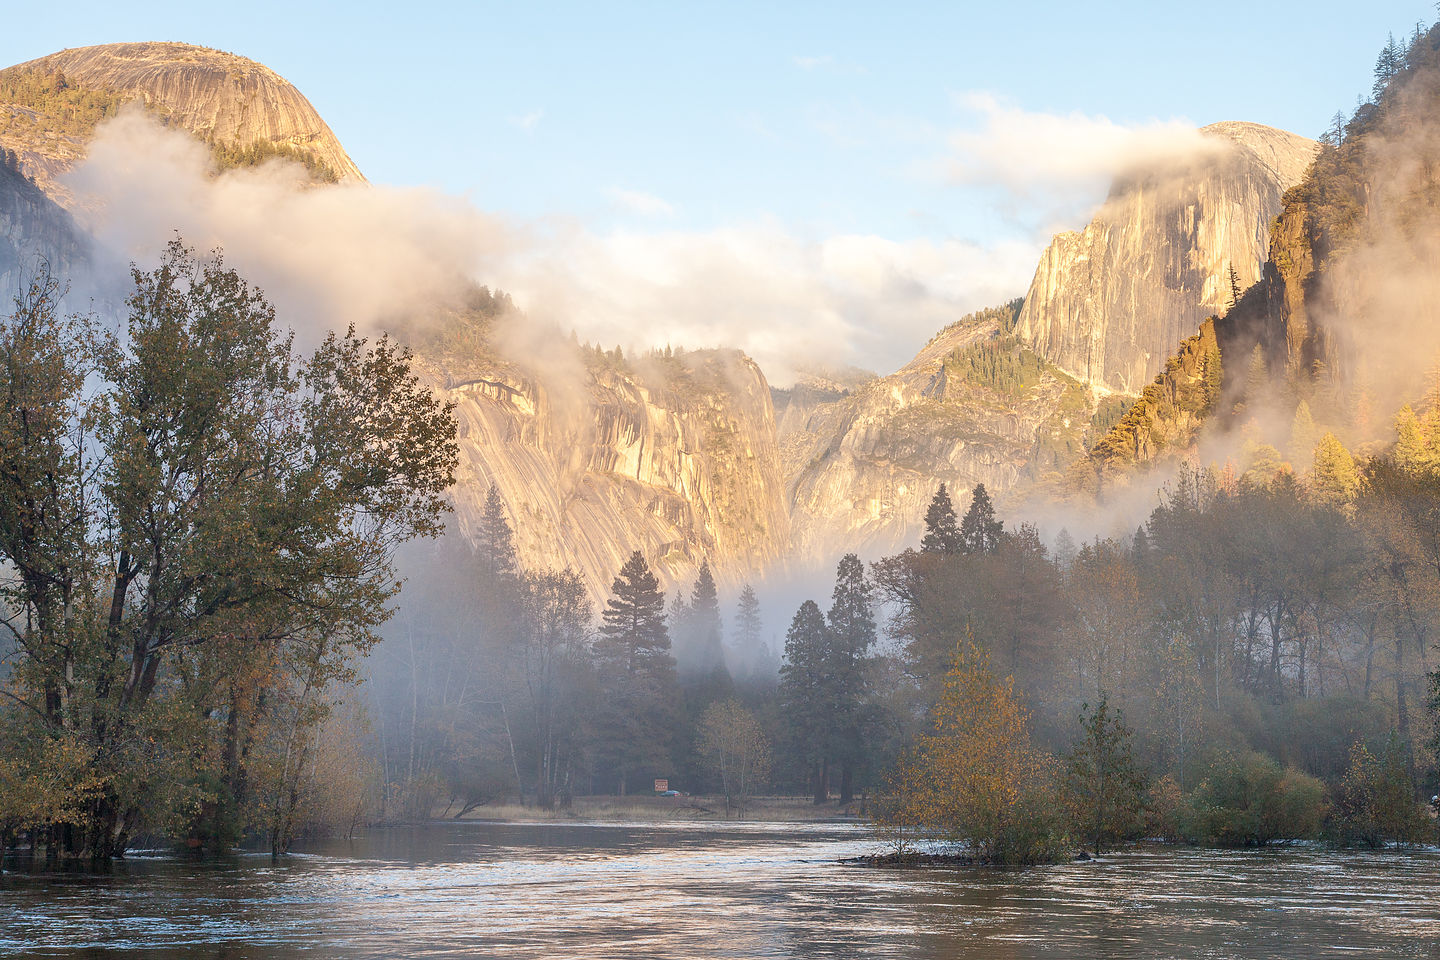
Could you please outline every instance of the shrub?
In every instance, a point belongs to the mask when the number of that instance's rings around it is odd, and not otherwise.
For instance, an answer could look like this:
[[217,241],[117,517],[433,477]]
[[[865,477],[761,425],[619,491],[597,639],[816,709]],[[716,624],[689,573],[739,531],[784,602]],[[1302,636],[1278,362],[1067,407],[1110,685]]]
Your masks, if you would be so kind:
[[1338,843],[1379,848],[1392,842],[1398,845],[1422,842],[1433,829],[1430,819],[1415,798],[1415,786],[1405,766],[1402,748],[1393,736],[1382,756],[1377,758],[1361,741],[1351,747],[1349,768],[1335,790],[1330,831]]
[[1237,756],[1224,754],[1212,765],[1210,774],[1192,793],[1182,824],[1185,836],[1192,841],[1227,846],[1262,846],[1272,842],[1308,839],[1318,836],[1326,809],[1324,785],[1317,779],[1294,768],[1283,768],[1273,759],[1261,753],[1251,752]]

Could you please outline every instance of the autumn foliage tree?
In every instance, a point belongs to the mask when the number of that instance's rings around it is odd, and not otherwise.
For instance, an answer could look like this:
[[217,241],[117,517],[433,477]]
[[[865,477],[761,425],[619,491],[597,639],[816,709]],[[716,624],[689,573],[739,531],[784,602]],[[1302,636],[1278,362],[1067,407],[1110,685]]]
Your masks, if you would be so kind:
[[957,646],[942,697],[932,713],[933,730],[918,739],[911,756],[903,762],[905,798],[889,816],[891,823],[903,822],[927,828],[929,833],[965,843],[978,862],[1023,864],[1049,861],[1063,855],[1064,847],[1056,815],[1055,760],[1032,744],[1029,714],[1019,703],[1012,680],[995,676],[987,654],[968,639]]
[[391,564],[393,548],[410,537],[437,533],[457,458],[454,420],[412,373],[408,354],[383,338],[372,344],[351,331],[329,335],[309,357],[298,356],[268,302],[216,256],[201,259],[176,240],[153,271],[134,270],[126,327],[118,337],[99,334],[88,322],[58,315],[58,283],[42,276],[0,324],[0,391],[8,395],[0,421],[0,556],[6,565],[4,626],[13,647],[0,733],[11,779],[44,783],[46,765],[65,766],[64,782],[38,808],[28,798],[0,795],[0,820],[44,838],[63,857],[105,858],[122,854],[137,830],[204,835],[251,805],[250,749],[260,736],[288,739],[294,748],[280,770],[280,795],[291,793],[304,770],[295,757],[328,712],[327,689],[350,678],[353,659],[367,650],[397,588]]

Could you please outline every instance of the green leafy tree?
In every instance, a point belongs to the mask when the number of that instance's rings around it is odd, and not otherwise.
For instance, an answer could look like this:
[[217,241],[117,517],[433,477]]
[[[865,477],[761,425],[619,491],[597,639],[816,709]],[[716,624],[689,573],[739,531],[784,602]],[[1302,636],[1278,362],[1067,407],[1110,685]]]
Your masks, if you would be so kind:
[[[298,746],[327,713],[327,689],[350,678],[352,660],[371,646],[397,587],[390,559],[395,545],[413,536],[437,534],[457,456],[453,417],[411,373],[408,354],[383,339],[372,346],[352,332],[330,336],[307,358],[297,358],[265,298],[215,256],[202,261],[176,240],[154,271],[135,269],[124,337],[96,337],[82,323],[53,323],[56,285],[41,282],[0,330],[10,403],[0,435],[0,514],[11,519],[0,535],[0,556],[18,573],[5,587],[16,651],[6,735],[20,741],[17,755],[70,757],[73,789],[31,828],[50,831],[62,856],[103,858],[122,853],[136,830],[194,831],[198,819],[221,823],[247,808],[266,818],[275,805],[252,806],[246,748],[258,731]],[[270,781],[287,794],[302,772],[293,749]],[[286,843],[284,826],[270,831],[277,853]]]
[[1133,735],[1125,723],[1122,713],[1111,708],[1107,697],[1102,695],[1094,708],[1084,705],[1080,719],[1082,735],[1066,758],[1064,788],[1071,811],[1071,820],[1080,838],[1099,855],[1105,846],[1135,835],[1142,825],[1143,800],[1146,783],[1133,758],[1132,749]]

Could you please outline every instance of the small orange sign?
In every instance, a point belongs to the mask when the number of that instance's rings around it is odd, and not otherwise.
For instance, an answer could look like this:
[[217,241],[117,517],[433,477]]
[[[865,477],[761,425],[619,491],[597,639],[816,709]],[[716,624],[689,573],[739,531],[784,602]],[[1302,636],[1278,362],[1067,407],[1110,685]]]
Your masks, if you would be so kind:
[[657,793],[663,793],[669,789],[667,779],[654,779],[654,791]]

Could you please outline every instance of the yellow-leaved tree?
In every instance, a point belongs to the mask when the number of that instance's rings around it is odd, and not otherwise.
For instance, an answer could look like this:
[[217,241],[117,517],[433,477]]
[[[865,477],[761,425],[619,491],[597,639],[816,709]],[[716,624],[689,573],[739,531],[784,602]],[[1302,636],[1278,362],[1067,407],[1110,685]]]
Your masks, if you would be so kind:
[[1054,861],[1067,855],[1055,794],[1055,761],[1031,743],[1029,716],[1016,697],[1012,678],[999,679],[991,668],[988,654],[967,638],[955,651],[940,700],[933,711],[933,731],[919,738],[910,754],[902,762],[888,803],[882,804],[881,827],[891,835],[918,834],[960,842],[974,860],[991,863],[1022,864]]

